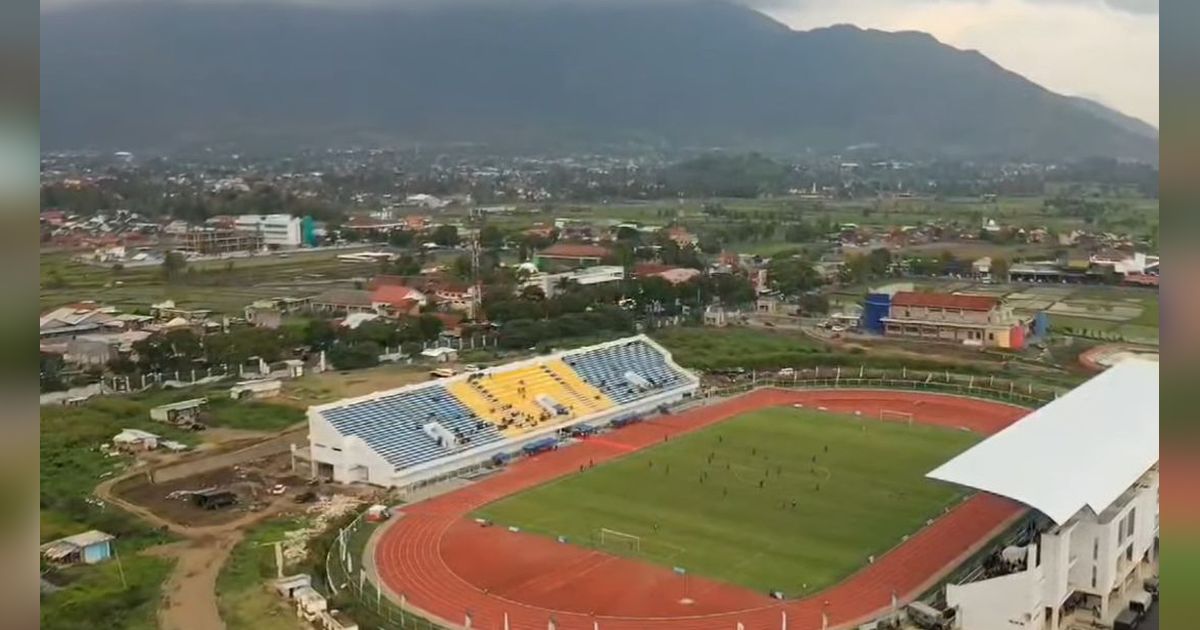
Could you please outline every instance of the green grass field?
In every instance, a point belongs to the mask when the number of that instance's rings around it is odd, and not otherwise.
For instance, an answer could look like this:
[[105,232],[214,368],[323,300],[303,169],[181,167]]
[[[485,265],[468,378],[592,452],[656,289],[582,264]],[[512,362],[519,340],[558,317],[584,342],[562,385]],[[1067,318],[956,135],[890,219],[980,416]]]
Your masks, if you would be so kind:
[[575,544],[600,547],[599,531],[602,527],[640,537],[639,550],[626,540],[603,544],[603,549],[760,590],[779,590],[790,596],[811,592],[841,580],[868,562],[868,556],[885,552],[964,495],[960,489],[924,478],[924,474],[976,442],[978,437],[962,431],[899,423],[887,423],[793,408],[778,408],[754,412],[485,506],[478,515],[499,524],[551,536],[565,535]]

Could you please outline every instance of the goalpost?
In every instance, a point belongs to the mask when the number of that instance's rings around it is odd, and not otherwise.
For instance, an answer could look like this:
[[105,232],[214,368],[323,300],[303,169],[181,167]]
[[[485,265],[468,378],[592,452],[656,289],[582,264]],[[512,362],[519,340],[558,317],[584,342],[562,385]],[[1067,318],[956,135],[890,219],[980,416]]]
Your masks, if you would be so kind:
[[602,527],[599,531],[599,541],[601,546],[605,546],[613,544],[635,552],[640,552],[640,536]]
[[879,419],[882,421],[896,421],[903,422],[911,426],[913,423],[914,417],[912,413],[885,409],[881,409],[879,413]]

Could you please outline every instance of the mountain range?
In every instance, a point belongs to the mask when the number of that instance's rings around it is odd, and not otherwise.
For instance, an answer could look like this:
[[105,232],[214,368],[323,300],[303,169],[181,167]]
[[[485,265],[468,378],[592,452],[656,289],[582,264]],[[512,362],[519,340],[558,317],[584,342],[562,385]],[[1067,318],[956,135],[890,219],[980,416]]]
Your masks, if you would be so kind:
[[111,1],[70,5],[43,12],[41,34],[42,148],[173,149],[224,143],[270,147],[472,143],[502,150],[615,147],[708,148],[794,153],[868,145],[911,154],[1046,159],[1101,156],[1157,161],[1157,130],[1092,101],[1052,93],[975,52],[956,49],[920,32],[883,32],[844,25],[798,32],[747,7],[709,0],[659,2],[519,0],[514,2],[351,3],[347,6],[263,1],[246,3]]

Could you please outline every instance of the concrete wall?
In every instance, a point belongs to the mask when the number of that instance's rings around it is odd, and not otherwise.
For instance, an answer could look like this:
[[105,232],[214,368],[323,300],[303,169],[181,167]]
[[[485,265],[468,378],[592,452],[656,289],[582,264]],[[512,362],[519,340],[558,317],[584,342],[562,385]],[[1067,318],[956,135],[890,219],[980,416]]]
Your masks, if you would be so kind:
[[152,474],[154,482],[161,483],[279,454],[289,452],[292,444],[301,449],[306,447],[304,431],[294,431],[244,448],[226,453],[197,459],[155,469]]
[[[1103,597],[1124,584],[1153,546],[1158,533],[1158,476],[1152,472],[1099,519],[1086,510],[1067,523],[1039,536],[1040,561],[1036,545],[1030,545],[1028,570],[992,579],[945,587],[948,605],[958,608],[958,627],[968,630],[991,630],[1045,627],[1045,609],[1051,609],[1051,628],[1058,627],[1058,610],[1073,593],[1080,592]],[[1134,523],[1132,535],[1121,536],[1122,525],[1127,533],[1130,517]],[[1132,548],[1131,557],[1125,555]]]
[[1009,630],[1042,628],[1042,606],[1036,590],[1043,573],[1038,567],[999,577],[961,585],[946,585],[946,603],[951,607],[957,608],[956,627],[965,630]]

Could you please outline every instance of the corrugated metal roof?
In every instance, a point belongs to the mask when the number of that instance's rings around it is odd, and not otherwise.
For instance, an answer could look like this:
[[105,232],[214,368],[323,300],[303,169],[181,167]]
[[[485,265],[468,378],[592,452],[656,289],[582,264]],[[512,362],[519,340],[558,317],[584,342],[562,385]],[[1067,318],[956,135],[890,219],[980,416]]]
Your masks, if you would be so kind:
[[1000,304],[1000,300],[994,297],[973,295],[960,295],[937,293],[905,292],[898,292],[892,298],[892,306],[947,308],[980,311],[989,311]]
[[1061,525],[1085,507],[1100,515],[1159,460],[1159,363],[1131,357],[930,472],[926,476],[1012,498],[1040,511]]

